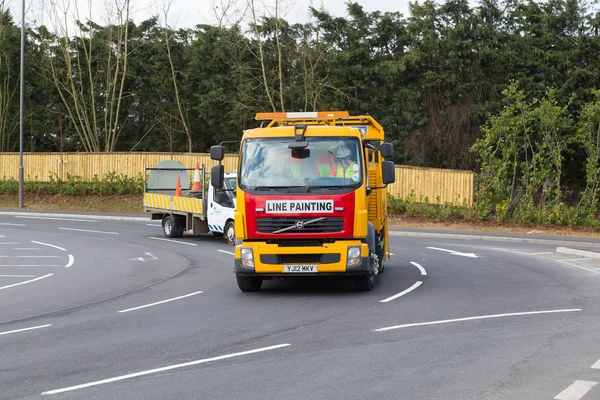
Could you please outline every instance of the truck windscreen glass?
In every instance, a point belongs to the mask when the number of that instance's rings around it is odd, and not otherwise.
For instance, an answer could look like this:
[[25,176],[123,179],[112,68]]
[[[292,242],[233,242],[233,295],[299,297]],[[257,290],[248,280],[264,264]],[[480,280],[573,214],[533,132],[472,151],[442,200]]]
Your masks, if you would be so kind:
[[294,141],[294,138],[254,138],[245,140],[243,144],[241,168],[240,173],[240,188],[247,190],[265,190],[291,188],[345,188],[358,187],[362,184],[363,166],[359,139],[351,137],[306,137],[305,140],[310,144],[304,149],[288,149],[288,144]]

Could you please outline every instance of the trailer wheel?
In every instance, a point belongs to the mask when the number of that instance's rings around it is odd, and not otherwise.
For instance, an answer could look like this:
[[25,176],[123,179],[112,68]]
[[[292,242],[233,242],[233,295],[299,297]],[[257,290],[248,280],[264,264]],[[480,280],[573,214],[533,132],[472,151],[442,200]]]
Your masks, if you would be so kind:
[[178,231],[178,229],[175,223],[175,220],[172,215],[166,215],[163,219],[162,223],[163,231],[164,235],[169,238],[173,238],[177,237]]
[[235,227],[233,221],[228,221],[225,227],[223,235],[224,237],[227,241],[230,246],[234,246],[235,244],[236,239],[235,232]]
[[263,280],[261,277],[257,277],[244,275],[236,274],[236,278],[239,289],[243,292],[248,292],[257,291],[261,288]]

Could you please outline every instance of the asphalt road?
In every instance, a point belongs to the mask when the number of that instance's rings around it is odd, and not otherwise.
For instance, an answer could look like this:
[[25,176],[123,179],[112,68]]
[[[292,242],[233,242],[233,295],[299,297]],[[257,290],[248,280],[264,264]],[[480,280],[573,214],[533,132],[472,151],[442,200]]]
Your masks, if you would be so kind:
[[[392,255],[372,292],[354,292],[352,285],[338,278],[267,282],[260,293],[240,293],[232,271],[232,249],[221,239],[208,235],[166,240],[157,221],[99,221],[82,214],[75,218],[0,216],[0,399],[512,399],[600,400],[600,259],[558,252],[555,244],[392,236]],[[595,246],[582,243],[575,248],[600,252]]]

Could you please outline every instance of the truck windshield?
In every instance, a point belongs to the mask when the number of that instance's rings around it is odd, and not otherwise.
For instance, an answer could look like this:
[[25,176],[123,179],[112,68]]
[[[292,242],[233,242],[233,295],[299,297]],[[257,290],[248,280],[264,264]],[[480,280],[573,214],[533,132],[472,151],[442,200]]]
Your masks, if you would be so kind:
[[359,187],[362,183],[362,163],[359,139],[352,137],[306,137],[305,140],[310,144],[304,149],[289,149],[287,145],[295,140],[291,138],[254,138],[245,140],[243,144],[240,177],[240,188],[247,190],[261,190],[303,188],[307,191],[311,188],[330,188]]

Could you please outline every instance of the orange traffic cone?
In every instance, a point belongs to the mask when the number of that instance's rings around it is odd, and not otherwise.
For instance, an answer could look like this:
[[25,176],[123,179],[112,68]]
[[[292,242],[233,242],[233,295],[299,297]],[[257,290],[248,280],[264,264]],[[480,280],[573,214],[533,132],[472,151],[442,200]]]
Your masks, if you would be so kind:
[[200,179],[200,175],[199,166],[198,162],[196,162],[196,166],[194,176],[192,188],[191,190],[194,191],[202,191],[202,189]]
[[181,197],[182,195],[181,185],[180,180],[180,176],[178,176],[177,179],[175,192],[175,196],[177,196]]

